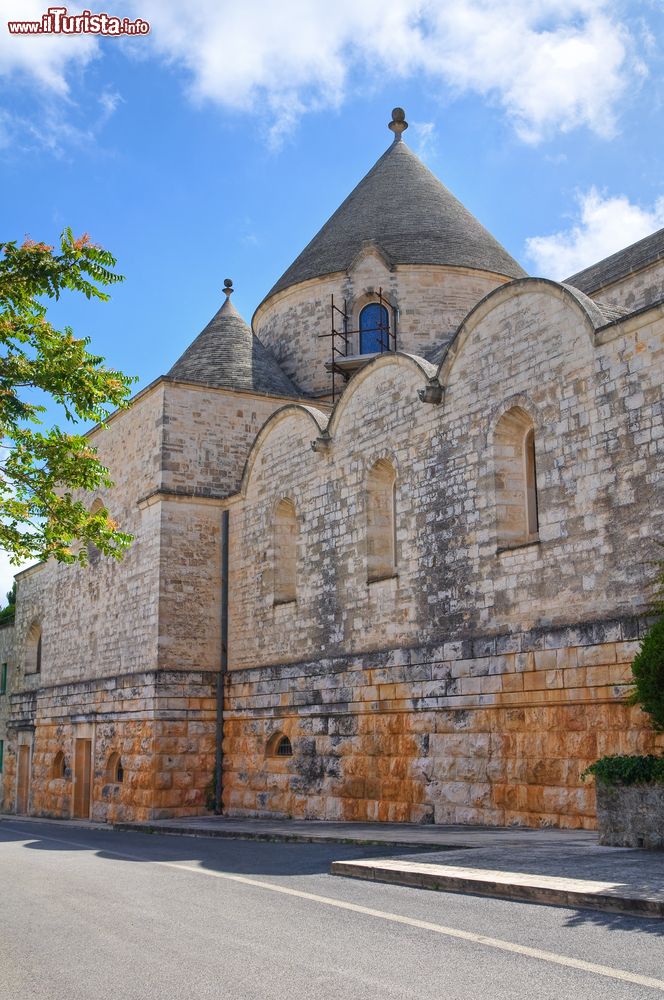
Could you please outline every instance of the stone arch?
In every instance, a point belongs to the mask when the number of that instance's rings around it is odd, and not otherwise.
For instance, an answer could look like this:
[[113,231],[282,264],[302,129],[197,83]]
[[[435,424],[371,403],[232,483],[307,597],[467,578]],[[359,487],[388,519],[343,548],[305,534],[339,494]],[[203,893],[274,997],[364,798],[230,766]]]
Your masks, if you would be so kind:
[[[356,331],[355,342],[352,346],[352,353],[362,354],[361,333],[361,318],[366,307],[379,304],[379,290],[374,287],[366,287],[357,294],[350,304],[349,309],[350,329]],[[388,336],[386,350],[392,350],[395,342],[394,338],[397,332],[398,303],[392,291],[383,288],[381,294],[384,306],[387,310],[389,331],[392,336]]]
[[367,582],[371,583],[392,577],[396,574],[396,471],[394,465],[386,458],[381,458],[373,464],[367,476],[366,499],[367,523]]
[[121,756],[118,752],[114,751],[109,756],[106,769],[106,779],[108,783],[121,784],[124,780],[124,765],[123,767]]
[[328,418],[323,412],[314,407],[293,403],[281,407],[272,414],[263,425],[255,438],[245,464],[238,494],[245,497],[256,461],[264,442],[284,420],[299,420],[303,418],[310,424],[313,436],[317,437],[324,433],[328,423]]
[[276,731],[269,739],[266,746],[266,757],[289,757],[293,756],[293,748],[290,738],[282,731]]
[[60,750],[54,755],[51,771],[51,775],[52,779],[62,779],[66,777],[66,760],[64,751]]
[[471,337],[487,315],[504,302],[511,298],[517,298],[535,293],[544,293],[564,301],[581,319],[586,331],[590,344],[594,347],[596,330],[607,323],[607,318],[597,303],[576,289],[549,279],[527,277],[512,281],[498,287],[490,292],[474,306],[458,327],[452,339],[444,352],[437,369],[437,378],[443,387],[448,382],[451,369],[469,337]]
[[274,574],[274,605],[291,603],[297,600],[297,561],[298,527],[297,513],[294,501],[288,497],[284,497],[275,505],[273,526],[274,536],[273,570]]
[[517,405],[506,410],[498,420],[493,435],[497,543],[499,548],[508,548],[538,540],[538,507],[535,427],[533,419],[525,409]]
[[25,673],[41,673],[42,663],[42,622],[38,619],[34,619],[29,628],[26,636],[25,657]]
[[[404,379],[412,377],[412,391],[415,395],[421,383],[422,377],[429,379],[435,375],[436,367],[418,355],[399,352],[387,352],[372,359],[354,375],[335,405],[330,416],[326,433],[329,438],[333,438],[343,425],[344,415],[356,393],[361,391],[366,381],[375,377],[383,366],[396,366],[404,370],[403,375]],[[377,393],[374,397],[374,405],[378,408],[381,404],[381,397]]]

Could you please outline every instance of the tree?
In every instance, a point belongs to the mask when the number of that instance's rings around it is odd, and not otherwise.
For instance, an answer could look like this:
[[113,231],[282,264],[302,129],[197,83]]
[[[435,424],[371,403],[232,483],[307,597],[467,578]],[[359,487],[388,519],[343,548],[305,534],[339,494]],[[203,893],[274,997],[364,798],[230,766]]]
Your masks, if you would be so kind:
[[113,409],[126,406],[134,378],[105,367],[103,358],[88,352],[89,339],[75,338],[70,326],[58,331],[47,319],[44,299],[58,299],[65,289],[104,301],[110,297],[101,289],[124,279],[114,271],[116,260],[107,250],[93,244],[86,234],[76,240],[70,229],[63,230],[59,249],[33,241],[0,243],[0,547],[6,550],[15,564],[30,558],[87,563],[87,543],[93,543],[102,553],[119,559],[133,539],[119,529],[105,508],[91,512],[86,507],[85,496],[101,486],[112,486],[108,471],[97,458],[95,449],[83,433],[67,433],[59,428],[42,429],[43,395],[61,406],[67,419],[74,424],[92,421],[103,424]]
[[14,580],[11,590],[6,595],[7,604],[0,609],[0,625],[9,621],[13,621],[15,616],[16,594],[16,581]]

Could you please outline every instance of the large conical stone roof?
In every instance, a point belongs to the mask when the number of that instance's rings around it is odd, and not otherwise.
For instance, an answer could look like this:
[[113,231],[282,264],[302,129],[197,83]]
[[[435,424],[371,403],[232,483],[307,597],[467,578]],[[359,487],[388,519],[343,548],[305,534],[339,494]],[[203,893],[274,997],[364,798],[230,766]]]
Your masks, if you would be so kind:
[[211,387],[253,391],[274,395],[293,397],[301,397],[302,393],[281,369],[272,354],[252,332],[228,297],[222,306],[203,330],[172,367],[167,376],[180,381],[202,384]]
[[511,278],[525,277],[526,272],[481,224],[428,169],[404,142],[397,139],[386,151],[272,288],[268,296],[305,280],[348,269],[364,244],[370,240],[379,247],[393,264],[429,264],[468,268],[491,272]]

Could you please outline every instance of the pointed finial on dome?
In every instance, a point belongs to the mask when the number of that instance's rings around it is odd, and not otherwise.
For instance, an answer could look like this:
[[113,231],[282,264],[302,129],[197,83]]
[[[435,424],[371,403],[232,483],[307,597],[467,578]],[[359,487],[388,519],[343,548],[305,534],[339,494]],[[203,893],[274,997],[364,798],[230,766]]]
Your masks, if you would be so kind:
[[223,291],[226,296],[226,301],[229,301],[230,297],[234,291],[233,286],[233,282],[231,278],[226,278],[223,283],[224,287]]
[[402,141],[402,134],[408,127],[408,123],[405,119],[405,112],[401,107],[397,107],[392,110],[392,121],[388,124],[388,128],[394,133],[394,142],[398,142]]

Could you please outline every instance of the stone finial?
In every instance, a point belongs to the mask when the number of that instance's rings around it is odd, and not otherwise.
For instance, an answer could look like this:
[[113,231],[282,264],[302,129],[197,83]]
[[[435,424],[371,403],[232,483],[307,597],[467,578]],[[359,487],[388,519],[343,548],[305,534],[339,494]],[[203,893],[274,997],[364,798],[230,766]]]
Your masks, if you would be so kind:
[[224,287],[223,291],[227,298],[227,302],[234,290],[233,287],[233,282],[231,278],[226,278],[223,283]]
[[402,140],[402,134],[408,127],[408,123],[405,119],[405,112],[401,107],[397,107],[392,110],[392,121],[388,124],[388,128],[394,133],[394,141],[398,142]]

